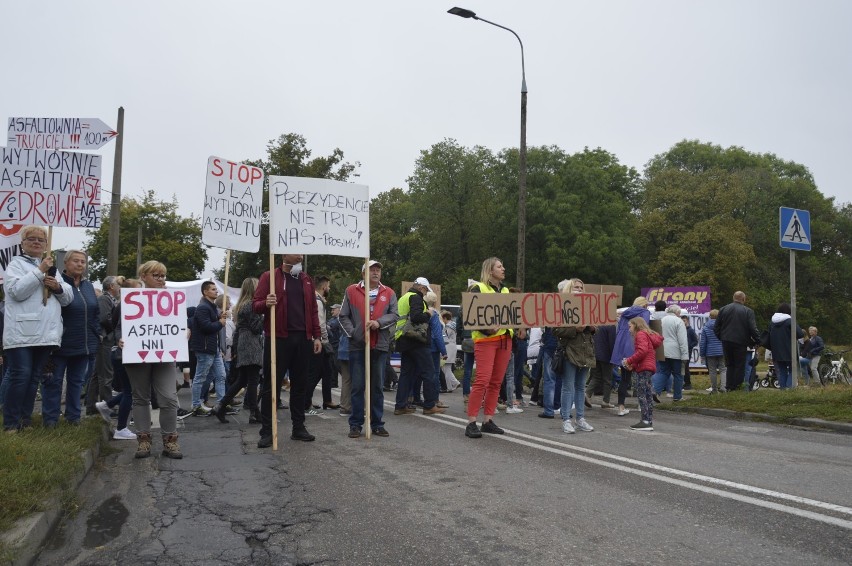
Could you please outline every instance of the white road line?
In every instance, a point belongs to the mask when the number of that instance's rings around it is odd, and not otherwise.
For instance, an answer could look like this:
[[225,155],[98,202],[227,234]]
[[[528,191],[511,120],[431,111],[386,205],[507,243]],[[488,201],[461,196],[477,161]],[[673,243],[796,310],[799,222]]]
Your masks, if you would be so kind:
[[[744,491],[845,514],[852,515],[852,508],[842,506],[720,479],[645,462],[594,450],[562,443],[513,431],[502,427],[509,434],[505,435],[489,435],[502,440],[632,474],[694,490],[830,524],[852,530],[852,521],[818,513],[719,489],[653,473],[635,467],[639,467]],[[431,416],[417,414],[418,417],[462,429],[467,425],[467,420],[449,415]],[[600,460],[599,458],[614,460],[634,467]]]

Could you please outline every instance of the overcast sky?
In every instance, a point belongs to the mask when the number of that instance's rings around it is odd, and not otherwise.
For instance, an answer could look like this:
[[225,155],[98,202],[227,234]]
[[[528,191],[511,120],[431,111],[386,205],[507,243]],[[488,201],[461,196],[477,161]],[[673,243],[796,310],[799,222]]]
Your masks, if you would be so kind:
[[[420,151],[448,137],[466,146],[481,145],[496,151],[518,145],[521,69],[519,43],[510,33],[487,24],[446,14],[456,1],[226,1],[1,0],[0,33],[6,47],[1,68],[0,116],[96,117],[115,127],[118,106],[126,108],[122,194],[136,195],[153,188],[165,201],[177,194],[181,214],[201,216],[207,157],[214,155],[237,160],[263,158],[268,141],[290,131],[303,135],[317,157],[342,148],[347,160],[361,162],[357,182],[371,186],[371,195],[405,185]],[[852,1],[721,0],[465,1],[460,6],[516,31],[524,42],[528,90],[528,146],[555,145],[569,152],[600,146],[640,170],[649,159],[685,138],[773,154],[808,166],[820,190],[840,203],[852,201],[848,164],[852,151],[852,33]],[[103,202],[110,202],[114,142],[104,147]],[[82,229],[55,229],[54,245],[80,246]],[[209,268],[221,266],[223,252],[211,249]]]

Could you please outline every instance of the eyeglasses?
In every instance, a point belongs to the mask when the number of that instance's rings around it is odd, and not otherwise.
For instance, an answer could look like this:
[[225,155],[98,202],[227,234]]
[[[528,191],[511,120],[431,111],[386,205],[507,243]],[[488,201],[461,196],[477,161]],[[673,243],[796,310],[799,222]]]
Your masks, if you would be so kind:
[[166,274],[161,274],[151,274],[151,278],[152,277],[156,279],[166,279]]
[[25,241],[32,243],[46,243],[47,239],[43,238],[33,237],[29,237],[25,238]]

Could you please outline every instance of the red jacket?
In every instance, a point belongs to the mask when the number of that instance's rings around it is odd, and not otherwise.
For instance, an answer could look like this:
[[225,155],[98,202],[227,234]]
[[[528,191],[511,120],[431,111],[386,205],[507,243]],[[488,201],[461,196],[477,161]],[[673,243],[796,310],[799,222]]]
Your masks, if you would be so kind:
[[[305,332],[308,339],[321,339],[321,331],[318,314],[315,288],[312,280],[305,272],[298,276],[302,286],[305,303],[304,307],[306,326]],[[285,291],[285,281],[291,283],[296,280],[291,277],[285,277],[280,267],[275,269],[275,282],[277,302],[275,316],[276,330],[275,335],[280,338],[288,336],[287,325],[287,295]],[[261,274],[252,302],[252,309],[259,314],[268,314],[264,318],[264,332],[266,336],[271,336],[269,310],[266,304],[266,297],[270,293],[269,272],[267,271]]]
[[632,371],[637,372],[647,371],[656,372],[656,356],[655,351],[663,342],[663,337],[658,334],[652,334],[646,331],[639,331],[634,338],[635,353],[627,359],[627,364],[632,367]]

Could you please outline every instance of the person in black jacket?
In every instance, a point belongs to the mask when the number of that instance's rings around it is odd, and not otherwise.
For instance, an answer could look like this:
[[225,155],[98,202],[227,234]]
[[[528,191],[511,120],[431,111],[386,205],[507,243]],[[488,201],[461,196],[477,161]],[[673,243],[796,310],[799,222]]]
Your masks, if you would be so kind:
[[730,392],[736,390],[742,385],[745,375],[745,362],[747,347],[758,343],[759,337],[754,311],[745,305],[746,297],[745,292],[738,291],[733,294],[733,302],[721,308],[714,327],[715,334],[723,342],[723,350],[727,369],[726,384],[726,390]]
[[189,349],[195,352],[197,359],[196,371],[192,385],[192,412],[197,416],[203,416],[210,412],[203,407],[201,398],[204,385],[207,379],[208,373],[212,372],[213,381],[217,397],[217,402],[220,404],[225,395],[225,369],[221,350],[219,346],[219,332],[225,325],[227,312],[218,310],[214,302],[219,293],[214,281],[205,281],[202,285],[202,298],[197,306],[193,320],[192,332],[189,343]]
[[[777,311],[772,317],[769,329],[770,349],[772,353],[772,357],[778,376],[780,389],[789,389],[792,385],[792,362],[794,354],[791,347],[792,335],[791,305],[785,303],[778,306]],[[802,330],[797,324],[796,329],[796,339],[804,337]],[[798,360],[798,352],[795,352],[795,359]]]

